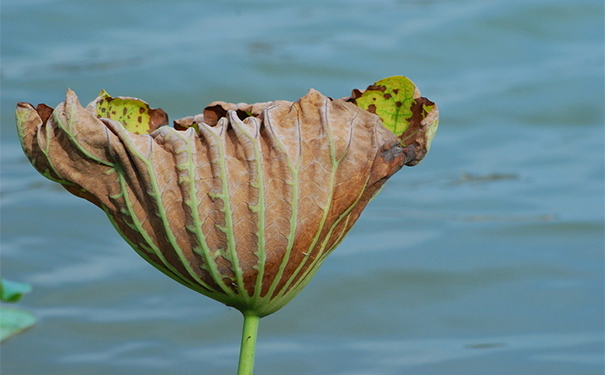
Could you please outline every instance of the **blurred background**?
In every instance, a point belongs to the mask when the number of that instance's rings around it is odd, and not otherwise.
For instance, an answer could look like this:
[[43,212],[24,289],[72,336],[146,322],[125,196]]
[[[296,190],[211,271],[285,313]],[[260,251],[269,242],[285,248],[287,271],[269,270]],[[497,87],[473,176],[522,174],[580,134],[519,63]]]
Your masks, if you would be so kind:
[[306,289],[285,308],[261,321],[256,368],[257,374],[467,374],[603,374],[604,341],[604,6],[601,0],[532,0],[216,1],[184,0],[156,1],[3,0],[1,12],[1,243],[2,277],[33,284],[33,291],[19,304],[38,315],[38,325],[2,344],[2,374],[235,374],[242,320],[239,313],[177,284],[141,260],[116,233],[101,210],[72,196],[34,171],[22,153],[15,133],[14,106],[19,101],[57,105],[71,87],[85,105],[104,88],[112,95],[135,96],[167,111],[171,119],[199,113],[213,100],[250,103],[281,99],[295,101],[311,87],[337,99],[389,75],[407,75],[441,110],[441,125],[428,157],[419,165],[396,174],[371,204],[341,246],[335,250]]

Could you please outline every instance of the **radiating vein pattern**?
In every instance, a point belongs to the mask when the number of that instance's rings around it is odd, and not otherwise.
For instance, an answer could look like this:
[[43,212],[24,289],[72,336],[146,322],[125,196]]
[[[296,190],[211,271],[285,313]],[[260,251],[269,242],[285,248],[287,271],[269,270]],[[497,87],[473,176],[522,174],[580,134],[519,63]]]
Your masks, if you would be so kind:
[[[307,283],[328,255],[342,240],[371,198],[388,178],[403,166],[410,153],[392,132],[383,126],[378,116],[357,106],[348,99],[333,100],[312,89],[296,102],[278,101],[248,105],[216,102],[207,107],[203,114],[175,121],[175,127],[160,126],[167,116],[135,98],[115,99],[104,93],[84,109],[70,90],[66,100],[54,109],[20,103],[17,109],[17,123],[23,148],[31,163],[45,176],[60,183],[70,192],[94,203],[105,211],[115,228],[142,258],[170,277],[188,287],[242,311],[264,316],[276,311],[292,299]],[[138,119],[134,132],[123,122]],[[108,111],[118,115],[103,117]]]

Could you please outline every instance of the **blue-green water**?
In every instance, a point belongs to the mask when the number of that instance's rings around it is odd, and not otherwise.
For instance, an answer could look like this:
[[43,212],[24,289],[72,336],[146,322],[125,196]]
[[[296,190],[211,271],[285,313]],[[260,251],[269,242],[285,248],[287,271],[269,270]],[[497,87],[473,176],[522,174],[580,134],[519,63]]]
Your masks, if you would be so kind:
[[542,0],[210,1],[116,1],[5,0],[2,4],[1,203],[2,276],[33,284],[34,290],[19,304],[39,316],[38,326],[2,344],[2,374],[235,374],[241,325],[241,314],[180,286],[145,263],[117,235],[102,212],[88,202],[75,198],[35,172],[22,154],[14,130],[13,109],[18,100],[56,105],[70,86],[85,104],[104,88],[114,95],[136,96],[166,110],[172,119],[199,113],[211,100],[258,102],[277,99],[296,100],[312,87],[331,97],[347,96],[352,88],[362,88],[380,78],[398,74],[409,76],[441,109],[441,127],[426,161],[393,177],[302,294],[282,310],[261,321],[256,370],[257,374],[508,374],[603,374],[604,328],[604,52],[603,1],[591,0]]

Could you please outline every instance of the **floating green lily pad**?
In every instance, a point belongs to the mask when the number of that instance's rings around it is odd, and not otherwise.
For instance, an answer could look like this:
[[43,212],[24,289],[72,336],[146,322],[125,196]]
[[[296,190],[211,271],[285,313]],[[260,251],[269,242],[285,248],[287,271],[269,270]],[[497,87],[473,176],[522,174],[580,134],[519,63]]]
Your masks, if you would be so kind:
[[100,118],[106,118],[120,122],[128,131],[137,134],[145,134],[150,133],[159,127],[168,124],[168,116],[163,110],[150,108],[147,103],[137,98],[121,97],[112,97],[103,89],[96,100],[92,103],[96,110],[96,116]]
[[31,287],[29,284],[12,281],[4,279],[0,279],[0,300],[4,302],[16,302],[20,300],[23,295],[28,293],[31,291]]
[[[0,305],[0,342],[34,325],[37,320],[33,314],[25,310],[18,308],[6,307],[6,305]],[[0,279],[0,301],[12,303],[19,301],[23,295],[31,291],[31,285],[24,283],[16,282],[4,279]]]
[[15,335],[36,324],[37,320],[34,314],[25,310],[19,308],[7,307],[3,305],[0,308],[0,341],[3,341]]

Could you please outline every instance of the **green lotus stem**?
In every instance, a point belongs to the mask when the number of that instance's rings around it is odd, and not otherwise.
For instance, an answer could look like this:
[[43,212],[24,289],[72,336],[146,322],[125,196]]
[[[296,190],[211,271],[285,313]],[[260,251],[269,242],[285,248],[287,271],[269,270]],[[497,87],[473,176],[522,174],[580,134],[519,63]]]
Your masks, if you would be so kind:
[[258,329],[260,318],[258,315],[247,312],[243,312],[244,320],[239,359],[238,371],[237,375],[252,375],[253,373],[256,345]]

